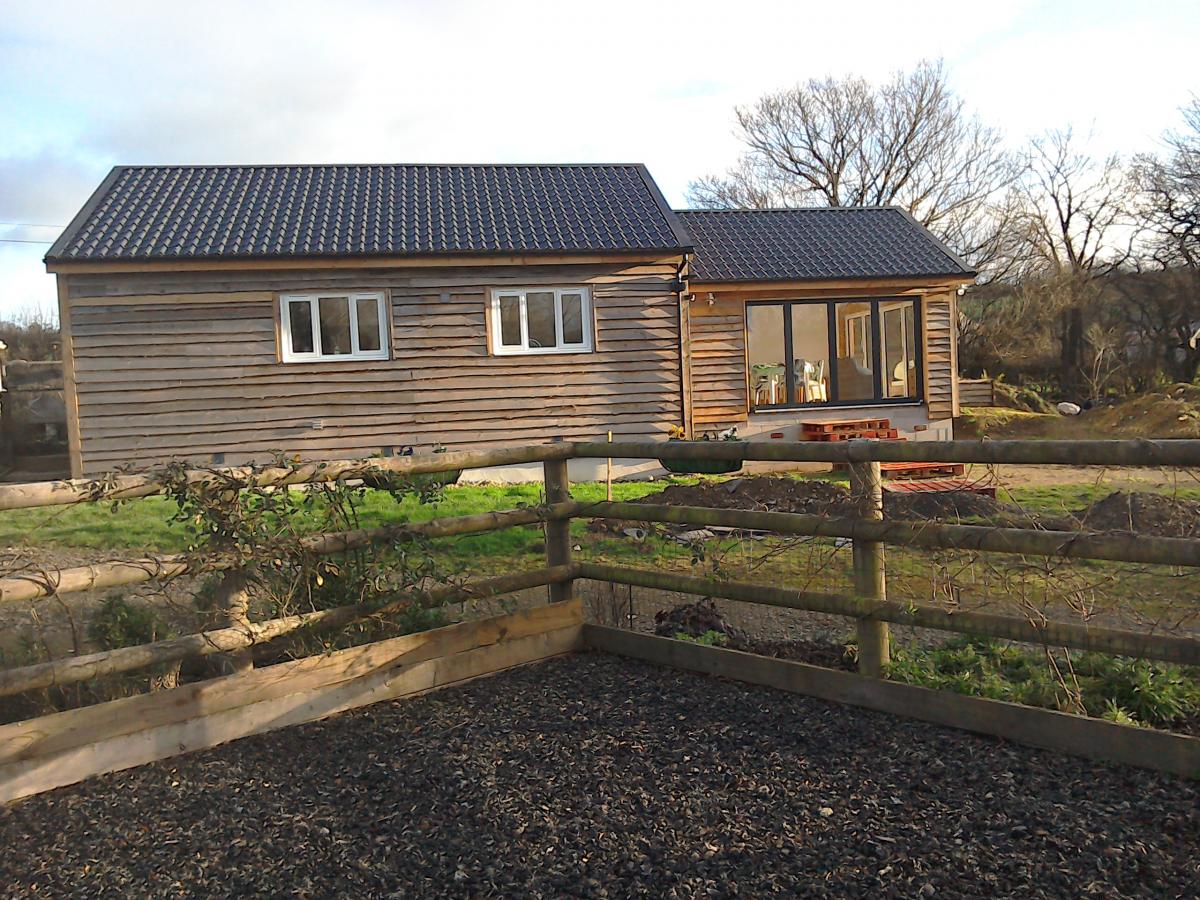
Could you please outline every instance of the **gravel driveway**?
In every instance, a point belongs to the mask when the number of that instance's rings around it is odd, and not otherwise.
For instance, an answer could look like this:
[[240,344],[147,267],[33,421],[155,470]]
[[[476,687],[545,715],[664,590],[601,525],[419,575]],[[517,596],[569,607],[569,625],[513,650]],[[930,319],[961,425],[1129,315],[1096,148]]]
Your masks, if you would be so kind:
[[1111,768],[870,712],[592,653],[527,667],[412,700],[384,704],[62,789],[0,810],[0,883],[6,896],[104,895],[495,896],[695,897],[700,896],[1194,896],[1200,881],[1198,784],[1129,769]]

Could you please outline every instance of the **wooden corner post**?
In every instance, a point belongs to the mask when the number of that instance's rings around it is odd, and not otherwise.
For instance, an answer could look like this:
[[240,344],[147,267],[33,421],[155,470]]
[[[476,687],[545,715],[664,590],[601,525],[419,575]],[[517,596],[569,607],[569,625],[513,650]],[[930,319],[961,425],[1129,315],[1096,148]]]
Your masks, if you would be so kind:
[[[855,594],[859,597],[881,601],[886,599],[884,549],[883,543],[855,538],[853,542],[853,565]],[[879,679],[890,661],[890,641],[888,624],[883,621],[859,618],[857,622],[858,660],[860,674]],[[878,521],[883,519],[882,481],[880,464],[876,461],[860,461],[850,463],[850,485],[859,518]]]
[[[570,519],[546,520],[545,527],[546,564],[551,567],[571,564],[572,550],[570,532]],[[568,473],[568,461],[562,458],[543,461],[545,503],[550,504],[570,501],[570,487]],[[574,598],[573,581],[569,580],[549,585],[549,598],[551,603],[567,601]]]

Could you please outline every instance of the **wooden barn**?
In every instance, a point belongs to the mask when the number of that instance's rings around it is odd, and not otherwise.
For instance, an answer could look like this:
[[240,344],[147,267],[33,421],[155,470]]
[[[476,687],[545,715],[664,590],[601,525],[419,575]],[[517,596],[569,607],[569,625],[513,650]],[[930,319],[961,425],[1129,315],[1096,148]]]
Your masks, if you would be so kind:
[[574,439],[662,439],[677,425],[694,434],[738,425],[746,436],[769,439],[807,419],[882,409],[911,437],[944,436],[954,410],[954,295],[973,273],[909,217],[894,209],[674,212],[641,165],[358,166],[118,167],[112,171],[45,257],[58,279],[72,473],[77,476],[176,459],[212,464],[266,461],[278,453],[321,459]]

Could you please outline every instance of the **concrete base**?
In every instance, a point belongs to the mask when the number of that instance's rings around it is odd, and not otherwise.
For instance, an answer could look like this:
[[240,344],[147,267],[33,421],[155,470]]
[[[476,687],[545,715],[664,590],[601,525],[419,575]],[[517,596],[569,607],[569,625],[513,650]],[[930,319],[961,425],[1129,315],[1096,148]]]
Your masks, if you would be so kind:
[[899,430],[901,436],[911,441],[928,440],[951,440],[953,436],[953,419],[930,421],[926,405],[876,405],[857,407],[816,408],[752,413],[747,424],[739,428],[739,436],[752,441],[767,440],[797,441],[801,439],[801,423],[808,421],[827,421],[868,417],[889,419],[891,426]]

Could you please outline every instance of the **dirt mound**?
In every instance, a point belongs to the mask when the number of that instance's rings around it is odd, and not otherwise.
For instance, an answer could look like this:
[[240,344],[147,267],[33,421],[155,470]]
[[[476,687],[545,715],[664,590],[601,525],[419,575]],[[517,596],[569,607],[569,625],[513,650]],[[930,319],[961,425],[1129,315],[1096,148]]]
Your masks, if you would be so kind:
[[772,475],[731,479],[721,482],[707,481],[692,485],[673,485],[656,494],[646,497],[643,502],[680,506],[698,506],[714,508],[799,513],[849,514],[851,507],[849,492],[844,486],[821,480],[800,480]]
[[1089,531],[1119,531],[1170,537],[1187,537],[1200,536],[1200,502],[1154,493],[1117,491],[1098,501],[1073,513],[1073,519]]
[[994,521],[1013,517],[1017,511],[991,497],[971,491],[947,491],[941,492],[889,493],[884,494],[885,518],[905,520],[933,520],[973,518]]
[[1108,436],[1160,438],[1200,438],[1200,385],[1176,384],[1160,392],[1154,392],[1132,398],[1108,407],[1103,407],[1086,414],[1093,427],[1109,432]]
[[[669,505],[771,511],[838,516],[854,516],[854,510],[849,491],[844,485],[820,480],[800,480],[772,475],[734,479],[724,482],[705,482],[694,485],[673,485],[654,495],[646,497],[643,502]],[[899,519],[949,519],[969,517],[990,520],[1014,515],[1016,510],[983,495],[965,491],[904,494],[884,493],[885,517]]]
[[683,636],[728,649],[785,659],[797,660],[831,668],[852,670],[854,666],[846,647],[833,643],[808,640],[768,640],[753,637],[729,625],[712,598],[704,598],[697,602],[659,611],[655,616],[655,634],[674,638]]

